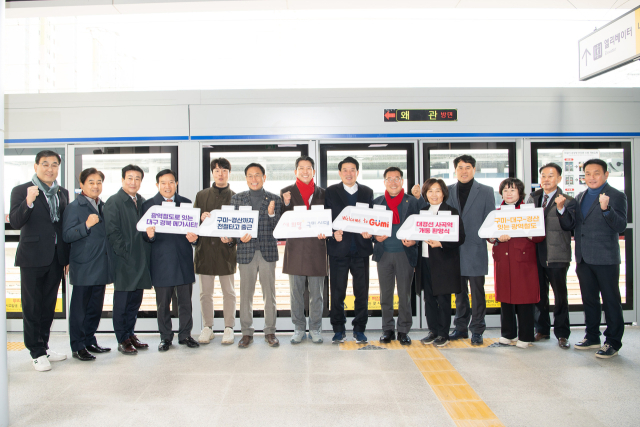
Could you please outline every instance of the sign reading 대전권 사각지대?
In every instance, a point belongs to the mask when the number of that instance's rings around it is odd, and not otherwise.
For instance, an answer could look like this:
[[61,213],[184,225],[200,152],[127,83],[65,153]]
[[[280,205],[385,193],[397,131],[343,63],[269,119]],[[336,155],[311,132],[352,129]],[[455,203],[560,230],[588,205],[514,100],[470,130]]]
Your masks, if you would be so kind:
[[451,215],[451,211],[442,211],[435,215],[428,211],[421,211],[421,213],[412,215],[407,218],[396,234],[397,239],[401,239],[421,241],[431,240],[449,242],[457,242],[459,239],[459,215]]

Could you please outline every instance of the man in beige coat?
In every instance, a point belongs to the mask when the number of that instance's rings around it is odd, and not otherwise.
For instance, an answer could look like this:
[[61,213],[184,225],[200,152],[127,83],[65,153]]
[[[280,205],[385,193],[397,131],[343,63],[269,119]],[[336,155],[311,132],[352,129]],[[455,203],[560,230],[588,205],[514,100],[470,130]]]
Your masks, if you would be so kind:
[[[204,326],[198,339],[200,343],[207,344],[214,338],[213,327],[214,315],[213,296],[215,276],[218,276],[223,295],[223,309],[225,328],[221,344],[229,345],[234,343],[234,332],[236,305],[236,298],[234,286],[234,275],[236,271],[236,246],[232,243],[223,243],[219,237],[200,237],[195,250],[195,272],[200,275],[200,299],[203,322]],[[222,158],[218,158],[211,161],[212,178],[214,182],[212,186],[197,193],[194,206],[201,209],[201,222],[210,216],[211,211],[231,204],[231,197],[235,194],[230,188],[228,183],[231,166],[229,160]]]
[[[312,342],[323,343],[322,334],[323,293],[325,278],[327,274],[327,252],[324,234],[316,238],[296,238],[288,239],[285,248],[283,268],[283,273],[289,274],[291,306],[291,317],[294,324],[294,334],[291,340],[291,344],[299,344],[306,336],[306,319],[304,313],[304,294],[307,284],[309,291],[309,329]],[[282,189],[280,194],[283,200],[282,213],[292,209],[296,206],[306,206],[309,210],[312,205],[324,205],[325,193],[324,189],[315,185],[314,180],[315,171],[313,158],[306,156],[302,156],[296,160],[296,183]]]

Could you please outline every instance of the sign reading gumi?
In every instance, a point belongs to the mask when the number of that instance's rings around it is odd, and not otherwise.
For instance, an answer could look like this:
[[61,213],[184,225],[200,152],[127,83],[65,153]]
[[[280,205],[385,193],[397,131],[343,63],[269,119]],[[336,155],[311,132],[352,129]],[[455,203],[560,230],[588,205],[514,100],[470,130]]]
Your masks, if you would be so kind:
[[386,210],[386,206],[376,205],[370,209],[367,204],[357,203],[356,206],[347,206],[333,222],[333,229],[356,233],[366,232],[372,235],[383,236],[391,236],[391,227],[393,215],[392,211]]

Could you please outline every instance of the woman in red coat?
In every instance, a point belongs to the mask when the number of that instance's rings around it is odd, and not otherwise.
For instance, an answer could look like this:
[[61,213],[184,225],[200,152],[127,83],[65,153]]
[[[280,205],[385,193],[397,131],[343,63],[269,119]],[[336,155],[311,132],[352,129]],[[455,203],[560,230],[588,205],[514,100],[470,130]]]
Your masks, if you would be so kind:
[[[540,300],[536,252],[535,244],[544,240],[544,236],[540,237],[527,237],[511,238],[507,233],[496,239],[488,239],[493,245],[495,296],[497,301],[501,302],[501,337],[499,341],[502,344],[509,344],[517,339],[516,347],[527,348],[534,340],[534,306]],[[507,178],[499,185],[499,191],[503,198],[503,205],[514,205],[517,210],[523,202],[524,195],[524,184],[517,178]]]

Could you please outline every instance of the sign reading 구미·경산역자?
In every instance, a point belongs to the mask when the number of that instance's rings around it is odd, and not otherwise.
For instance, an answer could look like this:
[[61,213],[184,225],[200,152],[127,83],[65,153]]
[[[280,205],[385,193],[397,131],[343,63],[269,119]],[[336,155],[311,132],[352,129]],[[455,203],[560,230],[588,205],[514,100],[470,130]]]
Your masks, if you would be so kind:
[[640,5],[583,38],[579,42],[579,77],[581,81],[587,80],[629,63],[640,58]]

